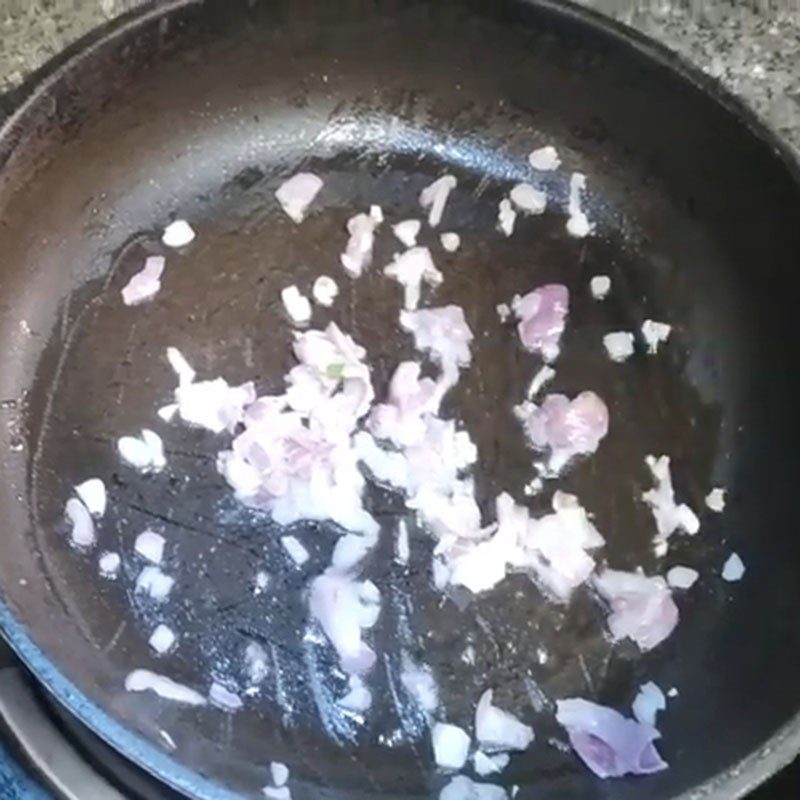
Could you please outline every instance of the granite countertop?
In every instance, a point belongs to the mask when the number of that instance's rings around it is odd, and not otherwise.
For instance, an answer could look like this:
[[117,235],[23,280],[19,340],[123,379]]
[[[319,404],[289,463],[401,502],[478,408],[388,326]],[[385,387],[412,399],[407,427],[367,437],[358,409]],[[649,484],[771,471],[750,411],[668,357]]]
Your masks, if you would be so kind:
[[[800,4],[791,0],[784,4],[758,0],[579,0],[585,4],[601,11],[664,43],[716,78],[745,101],[800,154],[800,57]],[[11,88],[63,47],[99,24],[122,12],[142,4],[144,0],[0,0],[0,92]]]

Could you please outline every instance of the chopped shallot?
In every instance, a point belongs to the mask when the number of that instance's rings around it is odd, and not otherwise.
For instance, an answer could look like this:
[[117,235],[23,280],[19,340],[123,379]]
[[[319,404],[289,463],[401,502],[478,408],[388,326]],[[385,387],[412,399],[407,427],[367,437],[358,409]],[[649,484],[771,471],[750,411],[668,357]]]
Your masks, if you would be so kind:
[[98,561],[98,565],[101,577],[112,580],[117,577],[121,564],[121,559],[118,553],[114,552],[103,552]]
[[452,253],[459,249],[461,242],[461,237],[456,232],[445,232],[440,235],[440,241],[442,246],[445,251]]
[[320,305],[327,307],[332,306],[335,299],[338,295],[339,291],[338,286],[332,278],[326,275],[321,275],[315,281],[312,288],[312,294],[316,302]]
[[420,232],[422,224],[418,219],[409,219],[399,222],[393,226],[393,231],[397,239],[408,248],[416,246],[417,242],[417,238]]
[[508,800],[508,793],[504,787],[498,785],[485,783],[478,783],[463,775],[457,775],[442,789],[438,800]]
[[443,214],[450,192],[456,188],[457,184],[457,179],[451,175],[444,175],[422,190],[419,199],[420,205],[425,209],[429,210],[428,222],[431,227],[435,228],[440,224]]
[[575,237],[582,238],[587,236],[592,233],[595,227],[594,223],[589,222],[586,213],[582,210],[581,203],[581,193],[585,191],[586,185],[586,177],[581,173],[576,172],[571,175],[568,208],[569,217],[566,226],[568,233]]
[[526,401],[516,408],[516,413],[532,446],[538,450],[549,451],[548,468],[552,473],[557,473],[575,456],[593,454],[608,431],[609,421],[608,409],[602,399],[592,391],[584,391],[572,400],[562,394],[548,394],[540,405]]
[[634,352],[634,336],[631,332],[619,331],[606,334],[603,339],[604,346],[611,360],[619,363],[627,360]]
[[176,635],[170,628],[163,624],[159,624],[152,633],[149,639],[149,646],[159,655],[163,655],[172,649],[176,641]]
[[150,256],[146,260],[142,269],[132,277],[121,291],[123,303],[128,306],[137,305],[150,299],[156,295],[161,287],[161,279],[165,266],[165,258],[161,256]]
[[263,795],[269,800],[292,800],[289,788],[286,786],[277,787],[273,786],[267,786],[262,789]]
[[454,379],[459,367],[467,367],[471,362],[470,346],[473,335],[466,321],[462,307],[453,305],[443,307],[424,309],[410,312],[404,310],[400,315],[400,326],[414,335],[415,346],[418,350],[429,351],[432,357],[442,368],[445,376],[452,375]]
[[649,454],[646,458],[646,463],[652,473],[656,486],[642,494],[642,499],[650,506],[656,522],[657,530],[656,542],[666,542],[676,531],[681,530],[690,535],[694,535],[699,531],[700,522],[693,510],[686,504],[676,504],[670,467],[670,457],[663,455],[657,458]]
[[598,300],[603,300],[609,293],[611,289],[611,280],[609,276],[605,275],[594,275],[590,281],[590,290],[593,297]]
[[481,777],[502,772],[508,765],[510,761],[510,756],[506,753],[500,753],[488,755],[479,750],[473,756],[473,765],[476,773]]
[[376,587],[369,581],[359,582],[351,577],[330,569],[312,581],[310,590],[309,605],[311,616],[315,618],[339,655],[342,669],[349,674],[362,674],[370,670],[375,662],[375,654],[362,638],[362,632],[376,623],[380,610],[380,596]]
[[615,710],[583,699],[572,698],[558,701],[556,719],[567,731],[572,747],[592,772],[602,779],[634,775],[647,775],[666,769],[668,765],[662,760],[653,743],[661,736],[655,728],[625,717]]
[[286,214],[296,223],[301,223],[304,219],[308,208],[322,187],[324,182],[317,176],[311,173],[298,173],[283,183],[276,192],[275,196]]
[[540,287],[521,297],[517,295],[512,302],[512,308],[519,322],[518,331],[521,343],[528,351],[541,353],[545,361],[549,362],[556,359],[559,353],[559,342],[566,325],[566,319],[569,308],[569,293],[566,286],[559,284],[549,284]]
[[438,688],[432,672],[428,666],[415,664],[407,654],[403,653],[402,660],[402,670],[400,678],[402,685],[424,712],[431,713],[435,712],[439,704]]
[[527,399],[532,400],[538,395],[542,388],[554,378],[556,374],[555,370],[547,365],[540,368],[531,381],[527,393]]
[[302,543],[294,536],[285,536],[281,538],[281,543],[288,554],[297,566],[301,566],[309,560],[310,556],[308,551]]
[[512,203],[521,211],[528,214],[538,215],[544,213],[547,203],[547,196],[545,192],[538,189],[527,183],[519,183],[512,188],[509,196]]
[[174,347],[168,347],[166,351],[166,356],[169,363],[178,378],[181,385],[193,383],[197,374],[180,350]]
[[503,198],[498,205],[498,228],[506,237],[510,237],[514,231],[517,214],[511,202],[508,198]]
[[337,702],[338,706],[343,709],[355,713],[363,714],[371,707],[372,701],[372,693],[359,676],[355,675],[351,675],[348,680],[348,693]]
[[396,545],[395,550],[395,559],[399,564],[404,565],[408,564],[410,557],[410,549],[408,529],[405,520],[400,520],[398,524]]
[[665,323],[647,319],[641,326],[642,335],[647,345],[649,354],[656,354],[660,344],[666,342],[670,335],[672,329],[670,325]]
[[404,287],[404,309],[413,310],[417,308],[420,299],[421,287],[423,281],[433,288],[439,285],[443,282],[443,275],[436,267],[428,248],[424,247],[414,247],[399,255],[395,255],[393,262],[384,268],[384,275],[393,278]]
[[660,576],[647,577],[643,574],[608,569],[594,578],[595,588],[611,608],[608,620],[609,629],[614,640],[630,638],[645,652],[652,649],[669,637],[677,625],[679,614],[667,582]]
[[544,146],[533,151],[529,156],[529,162],[534,169],[541,171],[551,171],[555,170],[560,166],[561,162],[555,147],[551,146]]
[[125,690],[131,692],[137,692],[152,691],[160,697],[171,701],[194,706],[204,706],[207,702],[205,697],[198,692],[165,676],[143,669],[136,669],[127,675],[125,682]]
[[724,510],[726,503],[726,497],[725,499],[726,490],[722,488],[713,488],[708,494],[705,499],[706,506],[713,512],[720,513]]
[[270,773],[273,784],[277,787],[281,787],[286,784],[290,776],[289,768],[284,764],[280,762],[271,762],[270,767]]
[[448,723],[438,722],[432,728],[431,735],[435,761],[438,766],[448,770],[459,770],[466,764],[470,746],[470,737],[462,728]]
[[243,702],[241,698],[221,683],[214,681],[209,690],[208,698],[210,703],[221,710],[228,712],[235,712],[242,708]]
[[281,299],[285,309],[290,318],[297,324],[304,324],[310,321],[312,314],[311,304],[308,298],[300,292],[295,285],[291,285],[281,290]]
[[692,587],[699,578],[699,573],[697,570],[683,566],[675,566],[670,569],[665,576],[670,587],[678,589],[688,589]]
[[478,743],[483,751],[489,753],[512,750],[519,751],[527,749],[534,739],[534,732],[531,727],[521,722],[510,713],[492,705],[493,690],[486,690],[478,702],[475,719],[475,735]]
[[507,303],[501,303],[496,306],[496,310],[501,323],[504,323],[511,317],[512,311],[510,307]]
[[162,236],[162,243],[166,246],[173,248],[179,248],[188,244],[193,241],[196,235],[194,231],[187,221],[180,219],[169,224],[164,230]]
[[744,564],[738,554],[734,553],[729,556],[723,567],[721,575],[724,580],[728,582],[737,582],[742,578],[746,570]]
[[375,229],[382,218],[378,219],[370,214],[360,213],[348,219],[347,228],[349,238],[345,251],[340,258],[341,264],[349,275],[354,278],[359,277],[372,261]]
[[91,514],[85,505],[78,498],[70,498],[67,502],[65,508],[65,515],[71,525],[70,539],[75,546],[83,548],[87,548],[93,546],[96,540],[95,529]]
[[163,573],[158,566],[148,565],[141,570],[136,580],[135,589],[136,593],[143,593],[147,595],[152,599],[158,602],[165,600],[169,596],[174,584],[174,578]]
[[75,492],[78,497],[83,503],[92,516],[97,517],[103,517],[105,513],[107,505],[107,497],[105,485],[101,479],[97,478],[90,478],[75,487]]
[[162,440],[156,433],[148,429],[142,429],[140,438],[129,436],[120,437],[117,444],[119,453],[124,461],[143,472],[159,472],[166,464]]
[[144,530],[135,540],[134,548],[137,553],[152,563],[157,565],[161,563],[165,544],[165,540],[163,536],[151,530]]
[[244,420],[244,409],[257,399],[252,381],[238,386],[231,386],[222,377],[211,380],[192,382],[182,382],[175,390],[174,395],[180,417],[185,422],[191,425],[206,429],[214,433],[220,433],[225,430],[231,431]]
[[638,722],[655,727],[657,719],[658,712],[666,709],[666,698],[662,690],[654,682],[647,682],[641,686],[633,702],[632,707],[633,714]]

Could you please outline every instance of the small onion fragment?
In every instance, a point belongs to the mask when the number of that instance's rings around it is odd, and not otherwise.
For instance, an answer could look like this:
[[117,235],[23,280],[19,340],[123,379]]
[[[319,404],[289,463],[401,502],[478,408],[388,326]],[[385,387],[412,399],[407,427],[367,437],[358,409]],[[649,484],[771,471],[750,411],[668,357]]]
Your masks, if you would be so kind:
[[626,361],[634,352],[634,344],[635,338],[632,333],[624,331],[607,333],[603,338],[603,343],[609,357],[613,361],[619,363]]
[[457,775],[442,789],[438,800],[508,800],[509,795],[504,787],[498,785],[485,783],[478,783],[463,775]]
[[514,231],[517,216],[517,212],[515,211],[510,199],[503,197],[498,206],[498,214],[497,227],[506,237],[510,237]]
[[716,513],[720,513],[724,510],[726,503],[726,490],[722,488],[713,488],[708,494],[705,499],[705,505],[712,511]]
[[169,595],[174,585],[175,580],[170,576],[162,572],[160,568],[154,565],[148,565],[143,568],[136,579],[135,589],[136,593],[146,594],[152,599],[158,602],[164,601]]
[[310,321],[312,314],[311,304],[308,298],[300,292],[296,285],[291,285],[281,290],[281,299],[286,312],[293,321],[298,324],[304,324]]
[[195,232],[186,220],[180,219],[169,224],[164,230],[162,236],[162,243],[166,246],[173,248],[179,248],[189,244],[196,236]]
[[443,176],[435,181],[427,187],[423,189],[419,197],[420,205],[425,209],[429,210],[428,222],[431,227],[435,228],[440,224],[449,195],[457,186],[457,179],[453,176],[448,174]]
[[148,561],[154,564],[158,565],[162,562],[164,548],[166,540],[163,536],[153,531],[148,529],[137,536],[134,544],[134,548],[136,552]]
[[528,214],[537,215],[544,213],[547,203],[547,196],[545,192],[536,188],[530,184],[526,183],[519,183],[512,188],[509,197],[512,203],[521,211]]
[[107,495],[104,482],[98,478],[90,478],[75,487],[75,493],[93,517],[103,517],[105,513],[107,505]]
[[482,750],[489,753],[512,750],[521,751],[527,749],[534,739],[534,730],[529,726],[524,724],[513,715],[497,707],[492,704],[493,693],[490,688],[481,697],[477,706],[475,718],[475,732],[476,738]]
[[448,723],[438,722],[432,727],[432,743],[435,761],[438,766],[450,770],[459,770],[466,764],[470,746],[470,737],[462,728]]
[[95,529],[91,514],[84,504],[78,498],[70,498],[67,502],[65,508],[65,515],[71,525],[70,538],[75,547],[86,548],[93,546],[96,540]]
[[152,691],[160,697],[175,702],[193,706],[205,706],[207,702],[205,697],[198,692],[165,676],[143,669],[135,669],[125,678],[125,689],[130,692],[137,692]]
[[611,286],[611,280],[609,276],[605,275],[594,275],[590,281],[590,291],[595,300],[602,300],[610,294]]
[[721,574],[723,579],[728,582],[738,582],[744,575],[746,569],[742,560],[737,553],[732,553],[725,562]]
[[647,682],[641,686],[632,704],[632,711],[635,718],[638,722],[656,727],[657,713],[666,709],[666,698],[662,690],[654,682]]
[[569,293],[567,287],[561,284],[548,284],[538,288],[523,296],[515,296],[512,302],[512,308],[518,320],[518,334],[523,347],[530,352],[540,352],[545,361],[550,362],[556,359],[559,353],[559,343],[566,326],[566,319],[569,309]]
[[461,244],[461,237],[456,232],[445,232],[440,235],[440,243],[445,251],[452,253],[458,250]]
[[384,268],[384,274],[388,277],[393,278],[404,287],[404,309],[409,310],[415,310],[419,304],[422,282],[432,287],[439,286],[443,281],[443,275],[437,268],[433,260],[429,249],[425,247],[414,247],[401,254],[395,256],[393,262]]
[[587,216],[581,205],[581,194],[586,188],[586,177],[581,173],[576,172],[571,175],[568,209],[569,216],[566,225],[567,232],[574,237],[581,238],[585,237],[594,231],[595,225],[589,221]]
[[332,306],[335,299],[338,295],[339,291],[338,286],[333,278],[326,275],[321,275],[315,281],[312,288],[312,295],[318,304],[327,307]]
[[289,768],[283,762],[271,762],[270,767],[270,773],[273,784],[277,787],[281,787],[286,784],[290,776]]
[[659,345],[667,341],[670,335],[672,329],[670,325],[665,323],[648,319],[643,322],[641,329],[642,335],[647,345],[649,354],[657,354]]
[[148,641],[151,648],[159,655],[163,655],[170,651],[175,644],[177,638],[174,632],[167,626],[163,624],[159,624],[153,631]]
[[667,583],[673,588],[686,590],[692,587],[699,578],[699,573],[697,570],[683,566],[674,566],[666,574]]
[[98,561],[100,576],[111,581],[117,577],[121,564],[121,559],[118,553],[114,552],[103,552]]
[[297,224],[301,223],[305,218],[307,210],[323,186],[322,179],[311,173],[298,173],[286,181],[277,189],[275,196],[286,214]]
[[558,155],[556,148],[552,146],[544,146],[531,152],[528,159],[531,166],[538,171],[554,171],[561,165],[561,161]]
[[417,238],[421,230],[422,224],[420,220],[414,219],[408,219],[395,224],[392,229],[394,234],[398,240],[408,248],[416,246],[417,242]]
[[123,303],[128,306],[137,305],[153,298],[161,288],[161,277],[165,267],[166,259],[162,256],[151,256],[146,259],[144,266],[139,272],[132,276],[121,292]]

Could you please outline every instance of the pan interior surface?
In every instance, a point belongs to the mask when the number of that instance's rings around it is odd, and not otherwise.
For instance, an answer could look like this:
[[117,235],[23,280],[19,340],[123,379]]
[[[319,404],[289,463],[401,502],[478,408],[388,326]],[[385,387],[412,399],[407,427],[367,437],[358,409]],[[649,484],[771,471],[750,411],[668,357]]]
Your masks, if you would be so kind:
[[[295,798],[429,797],[447,782],[433,765],[428,722],[398,685],[404,656],[427,663],[437,677],[442,718],[469,729],[482,691],[535,727],[537,743],[495,779],[526,800],[672,799],[713,778],[758,749],[796,714],[800,548],[793,528],[798,388],[793,308],[800,251],[800,188],[784,162],[735,115],[663,61],[576,15],[533,3],[305,1],[183,5],[133,21],[98,44],[32,103],[0,141],[1,330],[7,343],[2,383],[2,503],[7,515],[0,585],[9,610],[57,669],[108,716],[209,782],[180,788],[199,797],[260,795],[270,760],[289,764]],[[532,460],[512,411],[541,363],[519,347],[514,327],[499,322],[495,306],[544,283],[562,281],[572,293],[570,317],[552,389],[571,395],[593,389],[609,404],[612,431],[595,456],[576,465],[557,486],[578,495],[608,542],[600,557],[617,569],[659,570],[685,563],[701,571],[698,587],[678,598],[682,620],[673,636],[649,655],[607,640],[603,610],[585,589],[565,608],[547,601],[528,577],[515,574],[484,595],[443,597],[430,580],[432,540],[407,512],[401,495],[372,486],[366,504],[382,524],[381,539],[363,569],[383,593],[382,614],[372,636],[379,661],[369,679],[375,703],[364,720],[336,709],[347,684],[331,647],[308,627],[304,590],[327,565],[339,531],[324,523],[292,526],[312,556],[299,570],[286,556],[274,522],[237,504],[215,465],[231,438],[160,422],[154,412],[171,399],[176,380],[163,354],[168,346],[180,348],[202,377],[255,382],[260,393],[278,393],[291,362],[292,334],[279,295],[291,283],[307,293],[317,275],[333,275],[342,291],[332,309],[314,309],[314,327],[335,321],[365,347],[380,398],[398,361],[416,357],[410,340],[398,327],[401,291],[381,273],[399,246],[388,224],[420,214],[419,191],[446,171],[459,178],[441,229],[461,234],[461,250],[444,254],[434,230],[422,234],[446,280],[423,304],[461,304],[475,336],[474,361],[445,405],[478,445],[477,495],[486,514],[503,489],[538,513],[548,510],[551,492],[525,500]],[[554,700],[580,694],[624,710],[647,679],[679,692],[659,724],[668,771],[646,778],[599,782],[570,753],[551,713]],[[653,520],[639,496],[650,486],[644,456],[670,455],[678,494],[698,510],[711,486],[726,486],[730,504],[723,515],[703,514],[701,534],[677,540],[664,561],[652,554]],[[267,678],[236,713],[180,705],[123,690],[131,669],[149,668],[205,693],[214,680],[243,692],[245,649],[253,641],[267,653]],[[63,506],[75,485],[96,474],[106,481],[111,501],[92,556],[70,549],[63,524]],[[163,287],[154,303],[123,307],[118,292],[149,254],[161,253],[160,232],[176,216],[190,220],[198,236],[188,248],[168,252]],[[175,587],[168,603],[154,606],[133,591],[140,568],[132,543],[145,527],[163,532]],[[370,272],[353,282],[339,268],[347,218],[373,204],[386,214]],[[674,333],[662,353],[612,365],[601,346],[605,332],[638,329],[647,318],[670,322]],[[169,467],[144,477],[120,465],[115,440],[151,426],[163,436]],[[498,202],[523,179],[546,188],[551,206],[542,217],[520,218],[510,239],[496,229]],[[307,220],[297,227],[279,210],[273,192],[300,169],[320,175],[325,185]],[[595,236],[576,240],[564,232],[571,172],[585,172]],[[564,165],[556,172],[533,172],[526,155],[546,143],[556,145]],[[180,634],[175,652],[158,659],[146,641],[162,621]],[[748,565],[745,580],[734,587],[719,580],[721,564],[735,550]],[[123,554],[123,569],[114,583],[98,576],[97,554],[105,549]],[[406,568],[392,557],[399,520],[410,525],[412,557]],[[610,274],[614,291],[603,304],[591,299],[587,282],[595,274]],[[169,783],[179,784],[169,764],[137,758]],[[271,576],[263,592],[254,584],[259,570]]]

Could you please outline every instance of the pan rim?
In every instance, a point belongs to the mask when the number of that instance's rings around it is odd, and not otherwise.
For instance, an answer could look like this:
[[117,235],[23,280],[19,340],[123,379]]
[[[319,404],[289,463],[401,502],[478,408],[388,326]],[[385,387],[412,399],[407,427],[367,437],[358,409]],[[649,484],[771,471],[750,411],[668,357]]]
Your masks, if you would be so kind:
[[[52,698],[97,736],[138,766],[172,788],[204,800],[241,800],[241,795],[226,789],[177,761],[142,736],[125,727],[91,699],[56,666],[37,645],[0,594],[0,631],[14,652]],[[769,126],[744,100],[669,47],[602,13],[568,0],[503,0],[542,9],[548,13],[591,28],[619,45],[632,49],[641,57],[666,69],[734,117],[760,144],[769,148],[795,183],[800,187],[800,159],[788,142]],[[43,97],[90,54],[137,29],[184,8],[200,5],[204,0],[153,0],[93,29],[35,71],[5,98],[12,111],[0,124],[0,168],[17,146],[14,131]],[[671,800],[736,800],[744,797],[788,765],[800,752],[800,715],[800,710],[758,748],[734,764],[695,787],[675,796]]]

